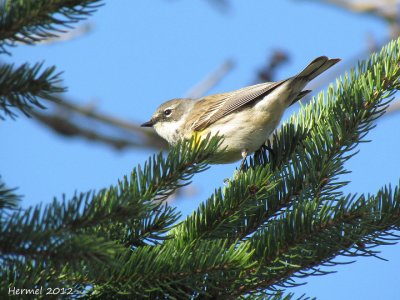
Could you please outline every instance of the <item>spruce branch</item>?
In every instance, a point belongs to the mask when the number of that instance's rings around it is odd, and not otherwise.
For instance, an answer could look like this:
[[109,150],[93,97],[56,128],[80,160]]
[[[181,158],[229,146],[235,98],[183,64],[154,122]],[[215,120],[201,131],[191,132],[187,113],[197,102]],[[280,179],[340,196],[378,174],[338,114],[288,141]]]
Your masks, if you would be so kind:
[[2,265],[0,271],[0,291],[1,295],[9,295],[9,288],[17,287],[26,288],[30,288],[38,286],[46,286],[46,285],[55,287],[60,285],[60,281],[58,280],[57,273],[52,269],[47,266],[41,261],[26,260],[22,262],[20,261],[14,261],[12,264]]
[[[165,158],[161,153],[150,158],[143,167],[134,168],[130,178],[126,177],[117,185],[96,193],[89,192],[76,195],[68,201],[64,197],[62,201],[55,200],[43,208],[40,204],[25,210],[15,211],[0,224],[0,261],[6,271],[10,264],[32,261],[44,262],[42,267],[52,272],[56,272],[60,278],[66,278],[71,282],[71,273],[75,272],[85,274],[85,269],[90,274],[97,274],[99,269],[91,265],[107,265],[118,270],[122,266],[116,266],[116,257],[126,252],[130,253],[134,248],[148,244],[154,245],[167,238],[166,233],[179,216],[175,209],[162,202],[176,189],[187,184],[195,173],[205,170],[214,152],[221,145],[221,138],[215,137],[205,139],[199,142],[194,139],[180,142]],[[112,230],[120,226],[117,236]],[[23,277],[19,272],[15,277]]]
[[[130,178],[130,182],[125,176],[124,180],[119,182],[119,187],[120,191],[119,195],[115,191],[111,194],[116,195],[111,202],[103,200],[102,206],[106,203],[111,203],[104,206],[115,206],[119,209],[110,209],[104,214],[109,222],[109,226],[117,231],[111,235],[115,237],[119,236],[120,242],[127,246],[136,247],[148,242],[156,244],[161,240],[166,238],[165,234],[180,216],[175,210],[163,202],[179,188],[188,185],[193,175],[208,169],[208,165],[214,153],[221,146],[221,137],[210,137],[210,136],[198,143],[193,137],[191,140],[179,142],[177,146],[173,146],[165,159],[162,154],[155,155],[146,162],[143,168],[139,167],[134,169]],[[146,207],[144,212],[132,219],[133,210],[130,214],[121,214],[131,216],[131,219],[118,219],[118,215],[113,217],[113,211],[119,214],[124,211],[123,207],[131,201],[135,201]],[[108,230],[98,229],[105,233],[113,231]],[[96,216],[92,220],[98,220],[102,217]],[[117,224],[118,220],[123,223]],[[86,216],[86,220],[90,219]]]
[[208,277],[216,276],[223,282],[224,277],[233,272],[235,273],[241,270],[250,268],[255,264],[251,260],[251,251],[245,243],[238,246],[233,245],[229,246],[226,240],[203,241],[202,243],[184,243],[176,240],[168,243],[168,247],[161,245],[153,247],[147,246],[139,248],[125,256],[121,256],[119,263],[122,267],[118,270],[106,270],[97,276],[92,293],[96,295],[103,292],[126,294],[139,297],[160,297],[167,295],[172,298],[185,298],[193,296],[197,297],[201,295],[206,296],[214,289],[219,290],[218,284],[208,281]]
[[334,202],[320,206],[317,201],[300,204],[280,218],[271,222],[263,229],[250,238],[250,242],[254,243],[255,255],[265,267],[261,267],[259,276],[262,280],[245,288],[247,291],[267,288],[273,290],[278,288],[296,285],[293,278],[303,278],[313,275],[323,275],[331,272],[323,270],[324,267],[331,267],[341,263],[335,260],[339,256],[354,258],[358,256],[376,256],[380,253],[373,249],[380,245],[388,245],[393,244],[400,239],[399,235],[394,234],[393,230],[399,231],[400,227],[400,200],[399,185],[394,188],[384,186],[376,195],[361,196],[357,199],[350,195]]
[[332,273],[325,268],[353,262],[337,260],[338,256],[354,258],[360,256],[370,256],[377,257],[378,252],[374,248],[380,245],[390,245],[399,240],[400,236],[392,232],[400,230],[400,194],[398,185],[393,190],[390,186],[382,188],[376,195],[361,196],[357,198],[351,195],[321,206],[318,200],[311,202],[299,202],[292,209],[288,209],[280,217],[269,222],[263,229],[259,230],[244,243],[251,243],[251,248],[254,252],[252,259],[257,263],[249,268],[228,276],[222,281],[209,276],[209,281],[217,280],[219,284],[219,289],[215,291],[218,298],[237,297],[264,294],[270,295],[279,294],[286,288],[300,285],[294,279]]
[[273,190],[276,184],[271,183],[271,172],[266,168],[250,169],[238,179],[229,181],[227,186],[222,189],[220,188],[204,203],[200,204],[199,208],[190,216],[178,226],[172,230],[172,234],[177,238],[188,242],[199,239],[220,238],[224,238],[228,237],[234,240],[237,238],[237,233],[241,228],[242,223],[249,215],[253,215],[258,205],[264,205],[263,200]]
[[[250,299],[257,300],[266,300],[264,299],[273,300],[316,300],[316,298],[311,298],[307,296],[304,294],[299,297],[295,296],[295,294],[293,293],[286,293],[282,291],[279,291],[271,293],[270,291],[260,291],[257,293],[252,293]],[[236,298],[238,299],[249,299],[249,298],[248,294],[247,296],[240,296]]]
[[[233,285],[238,276],[227,280],[223,295],[229,295],[235,290],[237,296],[266,289],[274,290],[295,284],[292,280],[297,276],[322,275],[327,271],[320,271],[319,266],[336,264],[332,259],[341,255],[362,256],[377,256],[369,247],[383,244],[389,229],[398,229],[398,192],[380,193],[363,206],[376,208],[371,211],[361,211],[349,206],[353,198],[344,196],[340,188],[348,183],[340,180],[340,176],[349,172],[344,167],[344,163],[357,153],[356,148],[359,143],[364,142],[367,134],[375,125],[376,119],[382,116],[389,102],[400,87],[400,39],[384,47],[379,55],[374,53],[368,61],[359,64],[358,70],[338,80],[336,87],[330,86],[326,94],[322,93],[290,120],[263,150],[256,154],[246,171],[236,175],[223,190],[217,190],[201,208],[172,231],[179,240],[197,242],[206,239],[229,237],[230,242],[239,244],[248,239],[252,241],[261,236],[266,239],[272,239],[259,246],[254,245],[256,261],[260,263],[259,268],[245,272],[244,277],[238,280],[243,287]],[[265,250],[279,247],[277,257],[267,261],[272,264],[265,268]],[[321,225],[319,230],[310,232],[307,224],[314,224],[319,217],[332,226]],[[383,206],[392,208],[385,212],[385,217],[371,224],[371,218],[382,215],[376,209]],[[294,246],[285,248],[285,242],[273,239],[278,237],[290,239]],[[259,197],[248,197],[250,189],[256,193],[262,187]],[[265,181],[259,180],[253,174],[263,174]],[[341,217],[333,218],[338,209],[342,213]],[[281,223],[281,230],[270,227]],[[382,197],[382,201],[377,204],[372,200]],[[254,185],[245,181],[252,176]],[[367,202],[360,197],[356,204]],[[302,227],[308,234],[301,234]]]
[[14,65],[0,65],[0,110],[3,111],[3,117],[0,113],[0,119],[4,119],[6,115],[12,118],[16,117],[15,109],[17,109],[28,116],[33,107],[41,108],[45,108],[43,104],[39,101],[39,98],[54,101],[54,94],[64,92],[66,89],[60,86],[60,73],[55,73],[55,67],[47,68],[43,70],[43,63],[38,63],[31,67],[27,64],[24,64],[18,68],[14,68]]
[[173,226],[180,217],[180,213],[175,210],[177,209],[166,204],[162,205],[157,205],[157,207],[148,212],[143,218],[130,220],[127,222],[120,222],[115,224],[111,224],[108,230],[111,233],[110,238],[114,240],[119,240],[124,245],[128,247],[135,247],[144,246],[149,244],[156,245],[165,240],[170,239],[166,234]]
[[[292,220],[288,214],[281,215],[276,222],[284,220],[289,224],[295,224],[296,228],[300,228],[304,221],[315,222],[315,213],[305,217],[307,199],[313,199],[315,207],[323,209],[326,202],[335,202],[340,193],[334,192],[345,183],[337,181],[336,177],[344,172],[343,163],[356,153],[354,149],[358,143],[362,142],[369,130],[374,127],[374,121],[383,114],[389,99],[391,100],[396,90],[400,88],[399,81],[399,59],[399,39],[382,49],[379,55],[374,54],[369,61],[360,64],[358,74],[353,70],[350,75],[338,82],[336,89],[331,86],[325,99],[322,92],[317,99],[302,110],[298,117],[291,117],[291,124],[297,125],[301,132],[307,132],[307,136],[291,151],[277,152],[272,146],[272,151],[262,153],[262,158],[256,156],[253,166],[261,162],[269,166],[290,165],[294,174],[303,165],[299,174],[304,174],[304,182],[312,187],[311,193],[304,194],[304,184],[302,191],[290,210],[294,213],[299,213],[299,218]],[[380,232],[374,224],[370,227],[363,225],[370,215],[362,215],[361,221],[346,231],[353,233],[336,238],[333,232],[324,232],[318,239],[318,235],[308,236],[308,241],[313,241],[308,245],[310,253],[306,252],[307,247],[298,241],[293,244],[297,251],[293,254],[288,254],[281,249],[277,252],[287,254],[276,258],[276,262],[282,265],[268,269],[266,273],[276,280],[272,270],[284,270],[291,269],[296,271],[286,273],[281,279],[272,284],[265,281],[257,287],[262,289],[268,286],[276,287],[293,279],[297,271],[301,271],[301,276],[308,276],[312,274],[325,274],[319,271],[318,266],[325,263],[333,264],[331,259],[339,255],[373,255],[377,254],[360,246],[356,251],[345,250],[359,240],[361,246],[370,243],[373,247],[384,243],[381,238],[387,235],[387,231],[393,228],[398,229],[398,192],[396,188],[395,194],[379,192],[377,198],[381,197],[387,202],[377,205],[394,208],[386,214],[392,217]],[[287,144],[291,140],[284,136],[275,137],[275,146],[281,142],[279,149],[290,149]],[[272,226],[274,219],[268,219],[267,223],[259,223],[260,228],[253,237],[257,237],[259,231],[266,235],[262,225]],[[279,245],[279,241],[271,241],[259,248],[263,250]],[[268,238],[279,236],[279,232],[274,229],[270,229]],[[280,233],[288,236],[289,227],[287,225]],[[338,224],[333,223],[334,231],[340,232]],[[308,253],[310,261],[306,267],[300,262],[306,262]],[[340,209],[340,204],[335,204],[333,209]],[[349,203],[352,199],[346,198],[345,203]],[[312,272],[303,272],[304,267]],[[370,233],[376,240],[369,238]],[[381,215],[375,212],[371,216]],[[302,236],[298,233],[292,236]],[[315,247],[322,245],[322,249]]]
[[[341,257],[380,256],[375,247],[394,243],[400,239],[396,233],[400,228],[400,186],[383,188],[375,195],[362,196],[344,195],[341,188],[348,183],[340,178],[348,172],[343,164],[357,153],[357,146],[374,126],[377,118],[381,117],[400,85],[400,39],[393,42],[349,74],[337,81],[336,87],[330,86],[327,93],[322,93],[296,115],[257,153],[244,170],[236,174],[223,189],[219,189],[186,220],[178,224],[179,213],[164,200],[177,189],[189,183],[194,174],[206,170],[214,152],[220,145],[220,138],[209,138],[199,144],[194,140],[181,142],[166,156],[161,153],[150,158],[143,167],[139,166],[116,185],[100,191],[76,195],[71,199],[55,200],[45,207],[37,206],[24,210],[14,210],[11,215],[0,215],[0,258],[2,291],[11,281],[28,287],[58,283],[76,287],[84,298],[205,298],[220,299],[236,297],[268,297],[272,299],[289,299],[293,296],[282,294],[285,288],[298,285],[298,278],[329,274],[328,268],[345,262]],[[34,106],[41,107],[37,98],[47,98],[35,94],[29,98],[25,94],[12,103],[5,95],[3,109],[6,115],[13,116],[12,108],[16,107],[26,113]],[[43,27],[37,26],[38,33],[28,32],[27,37],[4,38],[12,43],[20,38],[31,43],[42,33],[44,39],[66,25],[62,22]],[[0,183],[0,202],[8,197],[15,198],[12,192]],[[46,92],[49,100],[54,100],[51,90]],[[13,94],[0,82],[0,88],[5,88],[7,95]],[[79,19],[74,13],[72,23]],[[5,1],[3,5],[12,6],[11,2]],[[53,0],[48,3],[67,3]]]
[[[263,150],[257,153],[251,162],[250,166],[267,165],[286,178],[285,180],[281,180],[281,194],[288,196],[298,196],[311,199],[318,197],[321,203],[326,200],[334,199],[342,196],[340,189],[348,182],[338,180],[339,176],[348,173],[344,168],[344,163],[357,153],[356,148],[359,143],[366,142],[365,138],[369,131],[375,127],[375,120],[383,115],[388,103],[392,100],[395,92],[400,88],[399,81],[400,73],[399,64],[400,58],[399,39],[384,47],[380,53],[372,55],[370,60],[360,64],[357,72],[354,70],[339,81],[336,87],[330,86],[326,95],[322,92],[299,112],[291,117],[289,123],[283,125],[283,130],[276,134]],[[291,178],[300,185],[290,193],[284,191],[289,187],[293,188],[294,184],[284,185],[287,178]],[[262,225],[262,219],[258,225]]]
[[0,230],[1,234],[0,241],[0,256],[2,263],[8,263],[27,260],[50,261],[53,268],[61,269],[64,264],[68,263],[74,266],[79,265],[82,260],[94,261],[111,262],[116,252],[122,248],[112,241],[108,241],[101,237],[89,236],[80,230],[74,230],[74,223],[79,215],[79,209],[82,203],[83,197],[77,197],[72,202],[59,204],[56,200],[42,209],[41,204],[35,207],[31,207],[26,210],[19,210],[14,212],[0,224]]
[[13,210],[17,209],[21,200],[21,196],[14,193],[16,190],[16,188],[8,188],[5,183],[1,180],[1,176],[0,178],[0,220],[1,222],[3,212],[5,214],[6,214],[6,210]]
[[6,46],[12,46],[17,42],[31,44],[50,38],[56,37],[57,33],[64,32],[63,28],[71,28],[73,23],[79,22],[96,11],[98,7],[102,5],[101,0],[21,0],[19,1],[8,0],[0,2],[0,22],[2,25],[0,29],[0,52],[7,53]]

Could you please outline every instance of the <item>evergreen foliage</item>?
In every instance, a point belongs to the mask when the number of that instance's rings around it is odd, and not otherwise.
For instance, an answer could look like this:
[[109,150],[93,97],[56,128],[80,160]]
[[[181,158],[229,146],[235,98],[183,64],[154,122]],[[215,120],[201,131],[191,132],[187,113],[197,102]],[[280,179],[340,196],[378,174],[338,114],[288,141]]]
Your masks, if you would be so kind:
[[5,0],[0,2],[0,53],[9,53],[5,47],[12,46],[17,42],[32,44],[49,38],[56,37],[58,33],[63,32],[63,28],[71,28],[72,24],[82,20],[93,13],[101,4],[100,0]]
[[[343,175],[349,173],[344,164],[357,153],[357,144],[367,141],[366,136],[400,87],[400,39],[397,39],[344,76],[290,118],[263,148],[259,150],[241,172],[234,174],[224,187],[218,189],[189,216],[180,222],[180,213],[165,200],[181,187],[189,184],[195,174],[207,170],[213,154],[221,144],[221,137],[209,137],[202,141],[182,141],[167,154],[154,155],[115,185],[96,192],[83,193],[26,209],[17,208],[19,197],[1,181],[0,186],[0,295],[7,295],[9,288],[60,287],[73,291],[66,298],[133,299],[141,298],[170,299],[212,298],[217,299],[249,297],[253,298],[292,299],[294,295],[286,294],[286,288],[299,284],[298,278],[328,274],[338,264],[351,262],[358,256],[378,256],[375,246],[395,243],[399,238],[397,234],[400,227],[400,185],[383,187],[373,195],[345,195],[341,189],[349,182],[343,181]],[[99,1],[33,1],[2,1],[0,48],[16,41],[32,42],[51,36],[56,30],[89,14],[98,5]],[[15,116],[14,107],[28,114],[32,107],[42,108],[39,98],[53,100],[53,94],[62,91],[53,67],[42,71],[41,65],[15,67],[4,65],[0,67],[0,110],[7,116]],[[60,21],[56,14],[61,14],[65,19]]]
[[[21,43],[32,44],[51,38],[56,37],[58,33],[64,32],[63,28],[71,28],[73,24],[92,14],[101,4],[100,0],[6,0],[0,2],[0,54],[5,53],[10,54],[7,49],[10,46],[14,46],[17,42]],[[43,104],[39,101],[40,98],[53,101],[55,100],[54,94],[65,91],[65,88],[60,86],[60,73],[55,73],[55,66],[42,70],[42,63],[38,63],[31,67],[27,64],[14,68],[14,66],[5,64],[0,65],[0,105],[3,115],[0,114],[0,119],[4,119],[5,116],[15,117],[17,115],[11,110],[17,108],[28,116],[32,107],[44,108]]]
[[[68,265],[68,272],[80,272],[87,269],[95,274],[100,274],[99,265],[118,267],[118,271],[123,265],[117,263],[116,257],[125,255],[125,249],[135,249],[140,246],[157,244],[167,238],[164,233],[178,220],[179,214],[163,200],[169,196],[178,188],[190,183],[190,178],[196,173],[206,170],[209,159],[220,144],[220,138],[216,137],[197,143],[193,141],[183,141],[165,157],[161,153],[150,158],[143,167],[134,168],[129,179],[126,177],[115,186],[96,193],[87,193],[76,195],[71,199],[55,200],[44,207],[40,205],[24,210],[15,211],[0,224],[1,263],[4,270],[10,270],[10,265],[20,265],[26,263],[42,269],[33,281],[43,280],[42,276],[59,273],[60,278],[64,278],[63,273]],[[16,278],[12,285],[23,284],[30,275],[13,269],[14,274],[3,273],[3,280],[12,276]],[[9,284],[2,281],[3,289]]]
[[55,74],[55,67],[46,68],[45,70],[42,70],[42,63],[38,63],[31,67],[27,64],[24,64],[16,69],[15,69],[13,65],[0,65],[0,108],[4,115],[0,114],[0,119],[3,119],[7,116],[14,118],[18,115],[13,111],[16,109],[28,116],[33,107],[42,108],[42,109],[46,107],[40,102],[39,98],[54,101],[55,99],[54,94],[65,91],[65,89],[60,86],[60,74]]
[[1,181],[1,177],[0,180],[0,209],[11,210],[16,209],[18,206],[19,201],[21,200],[19,195],[15,194],[16,188],[8,188],[5,184],[5,183]]

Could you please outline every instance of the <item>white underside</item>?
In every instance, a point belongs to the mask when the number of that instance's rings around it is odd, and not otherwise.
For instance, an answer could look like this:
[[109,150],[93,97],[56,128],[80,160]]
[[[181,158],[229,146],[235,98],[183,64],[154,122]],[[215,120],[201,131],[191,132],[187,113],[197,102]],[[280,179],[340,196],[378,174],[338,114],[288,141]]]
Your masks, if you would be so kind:
[[279,124],[282,116],[287,106],[285,101],[280,101],[286,96],[281,94],[281,91],[278,90],[271,95],[268,95],[251,108],[232,113],[211,125],[209,129],[204,131],[205,135],[211,132],[212,135],[219,133],[225,137],[221,149],[226,147],[226,151],[217,156],[216,163],[223,163],[236,161],[242,159],[242,153],[245,149],[250,154],[260,148]]
[[[289,88],[290,82],[286,82],[274,90],[272,94],[267,95],[253,106],[232,113],[215,122],[201,132],[202,136],[205,136],[209,133],[223,135],[224,139],[220,149],[226,149],[225,151],[217,153],[214,163],[226,163],[236,161],[242,159],[242,152],[246,150],[249,154],[260,148],[265,142],[278,125],[285,110],[292,100],[294,96],[298,94],[303,87]],[[179,138],[190,138],[192,134],[192,130],[186,126],[190,126],[190,124],[185,124],[186,119],[184,116],[182,120],[165,124],[158,123],[154,125],[154,128],[160,136],[167,140],[171,144],[175,144]]]

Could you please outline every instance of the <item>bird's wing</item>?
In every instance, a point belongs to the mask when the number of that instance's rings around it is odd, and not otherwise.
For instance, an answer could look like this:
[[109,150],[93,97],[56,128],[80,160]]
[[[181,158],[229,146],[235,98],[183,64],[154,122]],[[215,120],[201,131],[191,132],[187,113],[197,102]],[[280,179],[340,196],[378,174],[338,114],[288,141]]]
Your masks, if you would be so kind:
[[202,130],[209,125],[240,108],[266,95],[287,80],[276,82],[269,82],[246,87],[230,93],[216,95],[214,96],[209,96],[199,101],[197,108],[205,107],[209,107],[208,109],[203,111],[203,112],[194,123],[192,128],[196,131]]
[[217,121],[223,117],[248,104],[261,98],[272,92],[276,88],[285,82],[292,79],[300,82],[302,86],[298,95],[292,103],[288,103],[289,106],[309,92],[307,91],[300,92],[307,82],[313,79],[337,63],[341,59],[330,59],[325,56],[320,56],[313,60],[308,66],[295,76],[282,81],[265,83],[246,87],[231,93],[222,94],[206,97],[198,102],[195,111],[200,114],[195,116],[197,119],[192,121],[193,125],[192,128],[196,131],[202,130],[211,124]]

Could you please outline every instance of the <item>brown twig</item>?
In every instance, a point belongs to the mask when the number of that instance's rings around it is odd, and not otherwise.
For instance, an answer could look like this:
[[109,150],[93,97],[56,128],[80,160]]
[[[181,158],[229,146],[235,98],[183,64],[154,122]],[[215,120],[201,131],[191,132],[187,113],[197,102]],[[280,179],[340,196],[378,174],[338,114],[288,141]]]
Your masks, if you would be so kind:
[[65,99],[61,99],[57,104],[58,107],[62,107],[67,110],[75,112],[79,114],[87,117],[104,123],[110,125],[123,129],[147,135],[149,135],[149,130],[146,130],[135,123],[119,118],[96,111],[95,107],[87,105],[88,106],[81,106],[74,103]]
[[[94,131],[96,130],[87,129],[74,123],[70,121],[66,118],[56,115],[44,114],[37,111],[34,111],[30,113],[33,115],[35,119],[55,132],[65,137],[75,137],[79,136],[91,141],[95,141],[109,145],[118,150],[121,150],[128,147],[133,148],[148,148],[152,146],[152,144],[146,144],[137,142],[132,139],[126,138],[117,138],[111,137],[101,133]],[[159,148],[158,146],[153,148]]]
[[229,0],[208,0],[209,3],[213,5],[217,9],[221,12],[223,13],[227,13],[230,12],[231,8],[231,4]]
[[313,0],[319,2],[333,5],[358,13],[365,13],[374,15],[378,17],[383,18],[390,22],[396,20],[397,16],[396,1],[388,0],[376,0],[372,2],[361,1],[337,0]]
[[289,61],[289,57],[287,53],[285,51],[279,50],[275,50],[272,54],[267,60],[266,65],[259,70],[257,74],[257,83],[266,82],[270,82],[274,81],[275,76],[277,69],[283,65],[285,63]]
[[[99,112],[96,107],[79,105],[65,98],[60,99],[51,103],[50,113],[43,113],[35,110],[32,114],[36,120],[45,125],[57,133],[65,137],[82,137],[88,140],[105,144],[119,150],[130,148],[143,148],[166,149],[169,145],[152,130],[140,127],[139,123],[130,121],[114,116]],[[209,90],[218,84],[232,69],[234,64],[231,60],[228,60],[188,92],[188,97],[198,98],[202,96]],[[119,134],[111,134],[107,135],[102,132],[104,125],[111,128],[115,132]],[[92,122],[97,122],[92,126],[87,126]],[[122,131],[123,137],[117,137]]]
[[400,101],[398,98],[397,101],[393,102],[388,108],[386,112],[386,116],[388,114],[396,113],[400,112]]
[[193,99],[199,98],[203,96],[210,90],[218,84],[222,79],[226,77],[228,73],[232,70],[234,66],[234,62],[231,60],[226,60],[223,64],[219,66],[216,70],[207,75],[204,79],[190,89],[185,95],[186,98],[195,98]]
[[[74,28],[69,31],[59,33],[55,36],[44,39],[38,39],[38,40],[33,43],[35,44],[51,44],[63,41],[67,41],[75,39],[83,36],[93,31],[94,26],[93,23],[87,22]],[[17,44],[32,44],[32,42],[26,42],[26,41],[23,36],[20,36],[18,41]],[[39,36],[34,36],[37,37]]]
[[[92,108],[84,107],[74,104],[66,99],[61,100],[53,103],[49,113],[44,113],[36,110],[31,113],[35,119],[55,132],[65,137],[82,137],[88,140],[102,143],[110,146],[115,149],[120,150],[128,148],[142,148],[165,149],[168,147],[167,143],[154,132],[150,130],[146,130],[135,124],[109,115],[97,112]],[[105,124],[114,134],[105,134],[101,131]]]
[[[333,5],[357,13],[368,13],[385,20],[388,24],[391,38],[394,38],[398,36],[400,32],[400,28],[399,11],[397,5],[397,1],[393,0],[376,0],[372,2],[365,3],[364,1],[338,0],[313,0],[322,3]],[[388,42],[389,38],[378,43],[370,34],[368,37],[368,51],[365,51],[344,63],[342,62],[339,67],[335,67],[332,71],[328,72],[312,82],[307,88],[312,89],[318,89],[332,81],[336,77],[352,67],[356,61],[365,58]],[[399,110],[400,110],[400,104],[397,102],[392,102],[387,110],[386,116]],[[302,101],[307,102],[312,98],[310,96]]]

